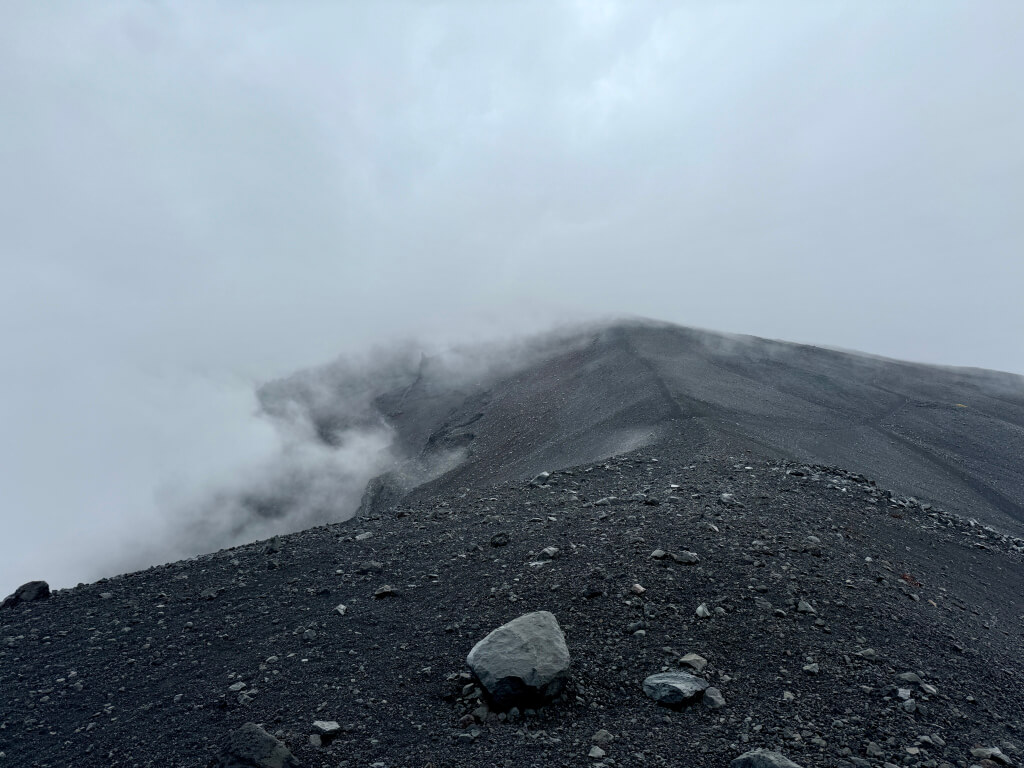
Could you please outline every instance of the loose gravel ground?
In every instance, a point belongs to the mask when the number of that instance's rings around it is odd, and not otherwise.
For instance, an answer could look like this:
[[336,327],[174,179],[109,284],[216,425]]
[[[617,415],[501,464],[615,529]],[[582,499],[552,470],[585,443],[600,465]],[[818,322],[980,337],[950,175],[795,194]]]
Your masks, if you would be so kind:
[[[397,504],[348,521],[53,593],[51,599],[0,610],[0,766],[205,766],[234,728],[255,721],[283,740],[303,766],[721,766],[756,746],[777,749],[804,767],[978,765],[971,748],[996,747],[1016,763],[1024,759],[1024,573],[1021,540],[881,490],[866,478],[836,469],[805,466],[723,446],[690,447],[668,443],[552,474],[546,481],[454,489],[424,487]],[[489,630],[535,609],[553,612],[565,633],[572,658],[571,680],[562,698],[536,710],[492,712],[468,672],[465,655]],[[641,682],[656,672],[693,669],[687,653],[707,659],[701,675],[721,693],[725,706],[666,709],[645,696]],[[321,736],[314,721],[339,723],[337,735]]]

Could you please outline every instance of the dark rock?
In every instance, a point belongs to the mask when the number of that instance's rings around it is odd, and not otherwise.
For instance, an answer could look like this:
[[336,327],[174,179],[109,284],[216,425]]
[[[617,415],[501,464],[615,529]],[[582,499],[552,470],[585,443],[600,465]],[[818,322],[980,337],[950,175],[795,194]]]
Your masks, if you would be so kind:
[[33,581],[22,585],[11,595],[5,598],[0,606],[4,608],[12,607],[20,603],[31,602],[48,599],[50,595],[49,585],[44,581]]
[[220,755],[208,764],[210,768],[299,768],[300,764],[282,742],[254,723],[247,723],[230,735]]

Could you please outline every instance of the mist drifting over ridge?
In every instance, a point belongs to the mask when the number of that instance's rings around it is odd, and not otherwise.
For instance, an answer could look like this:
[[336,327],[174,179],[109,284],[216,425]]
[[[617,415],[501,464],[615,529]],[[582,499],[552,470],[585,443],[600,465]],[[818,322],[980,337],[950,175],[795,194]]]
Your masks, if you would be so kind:
[[[895,8],[886,3],[701,5],[532,3],[477,9],[458,4],[380,4],[372,7],[209,3],[166,4],[105,1],[75,5],[23,4],[0,11],[0,164],[0,340],[5,351],[0,404],[0,485],[5,497],[3,583],[45,576],[58,585],[111,572],[167,532],[165,509],[190,509],[189,494],[247,477],[255,488],[277,460],[365,474],[391,458],[387,428],[363,423],[344,445],[360,460],[336,465],[340,453],[307,440],[309,424],[266,415],[257,393],[262,383],[414,333],[433,345],[539,331],[561,321],[631,313],[692,325],[857,349],[903,359],[1024,371],[1017,329],[1024,327],[1020,249],[1024,116],[1020,103],[1022,9],[1016,2]],[[250,527],[229,514],[194,537],[221,542]],[[313,483],[296,468],[294,483]]]

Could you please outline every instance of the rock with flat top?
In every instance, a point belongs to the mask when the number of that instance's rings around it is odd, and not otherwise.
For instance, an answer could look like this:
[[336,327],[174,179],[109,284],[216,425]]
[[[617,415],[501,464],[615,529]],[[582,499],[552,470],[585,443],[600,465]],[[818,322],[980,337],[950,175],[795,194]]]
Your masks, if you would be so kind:
[[681,705],[698,699],[708,687],[708,682],[704,679],[688,673],[676,671],[651,675],[643,681],[643,689],[646,695],[659,703],[671,706]]

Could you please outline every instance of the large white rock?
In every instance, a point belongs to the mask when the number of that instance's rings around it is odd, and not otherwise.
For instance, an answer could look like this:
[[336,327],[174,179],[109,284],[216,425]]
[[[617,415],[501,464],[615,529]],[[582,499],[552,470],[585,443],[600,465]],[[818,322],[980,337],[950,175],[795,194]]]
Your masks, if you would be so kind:
[[545,610],[524,615],[494,630],[472,648],[467,658],[467,663],[497,705],[506,706],[524,700],[550,698],[560,693],[568,676],[570,657],[563,633],[554,615]]

